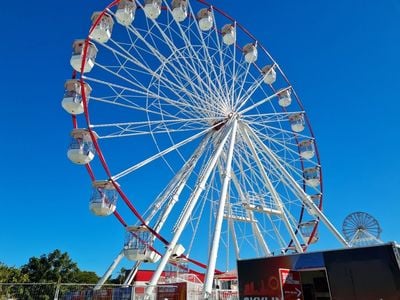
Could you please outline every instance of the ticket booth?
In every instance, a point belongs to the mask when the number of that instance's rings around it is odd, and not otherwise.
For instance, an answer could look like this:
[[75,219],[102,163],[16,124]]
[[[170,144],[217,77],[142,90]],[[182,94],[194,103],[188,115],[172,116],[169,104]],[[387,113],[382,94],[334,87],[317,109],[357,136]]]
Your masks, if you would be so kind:
[[238,260],[239,299],[244,300],[266,299],[273,300],[351,300],[359,299],[366,300],[384,299],[393,300],[400,299],[400,246],[394,243],[389,243],[374,246],[342,249],[326,251],[274,256],[262,258],[243,260]]

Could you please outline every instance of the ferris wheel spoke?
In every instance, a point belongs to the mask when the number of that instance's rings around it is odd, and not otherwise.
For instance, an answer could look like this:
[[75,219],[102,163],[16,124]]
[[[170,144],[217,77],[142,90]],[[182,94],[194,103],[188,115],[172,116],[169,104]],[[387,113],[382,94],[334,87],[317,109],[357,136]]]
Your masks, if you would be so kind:
[[[279,214],[276,208],[270,205],[268,205],[262,200],[261,202],[261,195],[266,195],[265,188],[262,183],[262,179],[258,172],[254,174],[258,166],[249,167],[250,162],[242,160],[243,161],[235,161],[238,166],[238,176],[240,176],[240,181],[242,186],[246,188],[247,194],[243,196],[242,203],[243,208],[248,212],[254,212],[257,210],[252,210],[257,206],[262,207],[262,212],[268,214],[273,211]],[[253,195],[260,195],[260,197],[257,197],[259,201],[255,202]]]
[[[132,79],[133,80],[129,79],[118,72],[114,71],[109,67],[96,62],[96,66],[111,75],[139,89],[139,90],[132,89],[127,87],[127,89],[139,94],[145,95],[145,94],[148,89],[148,88],[144,86],[144,85],[137,81],[137,79],[133,77],[131,77]],[[108,86],[118,87],[119,85],[116,84],[112,85],[112,83],[104,81],[101,82],[100,80],[93,78],[91,78],[86,76],[83,78],[89,79],[92,81],[99,83],[102,83]],[[131,74],[127,73],[128,75],[132,76]]]
[[376,221],[374,219],[368,218],[367,223],[366,221],[365,227],[369,229],[375,229],[376,223]]
[[374,222],[375,223],[373,219],[367,216],[364,218],[364,226],[368,228],[368,227],[373,226]]
[[[246,63],[244,59],[242,59],[242,63],[245,64],[244,70],[245,68],[245,70],[240,77],[238,73],[240,69],[238,67],[237,69],[237,73],[235,74],[234,75],[237,80],[238,85],[238,91],[235,91],[234,96],[235,102],[234,106],[237,111],[241,111],[240,110],[236,108],[238,107],[242,92],[247,82],[247,77],[249,73],[251,66],[251,64],[250,63]],[[239,79],[241,80],[241,84],[238,80]],[[240,66],[243,67],[243,65]]]
[[[273,232],[277,242],[280,247],[281,251],[287,247],[287,243],[282,235],[280,228],[275,224],[277,222],[273,220],[271,216],[268,216],[272,229],[271,231]],[[264,229],[262,230],[266,231],[266,229]]]
[[[159,75],[153,75],[156,73],[153,71],[147,66],[142,63],[141,63],[136,59],[126,50],[122,47],[116,42],[113,43],[118,46],[125,54],[118,51],[114,49],[107,45],[103,45],[104,47],[113,52],[114,55],[118,55],[122,57],[127,61],[129,61],[136,65],[140,68],[144,70],[143,74],[147,75],[151,75],[163,81],[169,82],[168,83],[165,87],[179,97],[178,93],[171,87],[174,87],[179,90],[180,90],[180,86],[174,83],[168,78],[164,78]],[[188,94],[186,89],[186,96],[190,98],[194,96],[193,94]],[[149,89],[143,86],[143,91],[145,92],[149,91],[147,90]],[[176,77],[172,71],[172,78],[176,78]],[[180,97],[181,99],[185,99],[185,97]],[[125,67],[125,69],[129,70],[129,68]],[[110,69],[108,68],[108,70],[112,70]],[[128,71],[128,75],[130,75]],[[138,70],[133,70],[136,71]]]
[[277,97],[277,95],[283,91],[288,90],[292,87],[288,87],[284,89],[279,91],[280,92],[276,92],[270,96],[264,98],[258,101],[257,101],[252,105],[246,108],[239,112],[242,115],[265,103],[272,100],[273,98]]
[[[227,76],[225,62],[226,56],[223,50],[229,48],[227,44],[224,49],[223,43],[221,43],[221,38],[220,40],[221,34],[217,31],[219,30],[213,30],[215,36],[215,40],[217,41],[216,46],[218,50],[219,58],[219,76],[217,76],[217,78],[221,79],[216,81],[220,82],[221,89],[221,93],[225,93],[224,94],[226,98],[225,104],[229,107],[233,107],[234,106],[229,106],[229,102],[231,98],[230,96],[229,98],[229,87],[227,79],[228,75]],[[217,22],[215,17],[214,16],[215,27],[218,28]],[[235,45],[232,46],[235,47]],[[214,10],[213,13],[214,15]]]
[[[109,87],[111,89],[117,94],[116,90],[127,91],[132,93],[132,96],[136,94],[138,99],[145,99],[148,94],[148,88],[143,85],[139,83],[136,83],[130,80],[123,77],[119,74],[113,71],[112,70],[111,74],[122,79],[127,83],[131,85],[131,86],[127,86],[119,84],[114,83],[109,81],[100,80],[100,79],[88,76],[82,76],[82,78],[86,81],[91,82]],[[137,88],[137,89],[130,87],[133,86]],[[107,68],[106,71],[110,71]],[[142,98],[139,96],[143,96]]]
[[[256,123],[251,122],[244,122],[242,123],[247,123],[248,126],[252,127],[253,131],[255,131],[264,142],[269,144],[270,146],[274,145],[286,151],[290,154],[295,157],[298,157],[295,159],[299,160],[298,155],[298,145],[297,138],[293,138],[293,142],[290,140],[286,138],[285,139],[281,137],[281,133],[282,133],[279,128],[275,134],[270,133],[268,134],[263,133],[264,129],[263,131],[259,129],[255,128],[255,126],[261,127],[261,125]],[[265,129],[267,128],[262,128]]]
[[[265,202],[265,199],[267,196],[263,186],[260,186],[259,183],[262,184],[263,180],[259,175],[254,176],[253,174],[252,178],[248,178],[245,170],[242,165],[240,168],[241,177],[245,179],[245,183],[242,184],[250,186],[250,188],[247,188],[248,193],[244,200],[243,204],[245,209],[249,211],[256,211],[259,213],[270,215],[275,215],[279,216],[282,215],[281,210],[278,209],[275,204]],[[249,168],[249,170],[253,170],[258,167]],[[246,161],[244,164],[248,164]],[[272,184],[273,182],[272,178],[271,180]],[[255,197],[251,196],[254,195]]]
[[[295,228],[299,228],[299,219],[298,219],[292,215],[290,208],[285,206],[284,208],[289,219],[294,229]],[[302,234],[301,230],[297,230],[296,233],[296,235],[301,242],[301,246],[309,244],[308,243],[308,239]]]
[[[193,20],[193,23],[196,28],[198,37],[202,45],[202,50],[205,55],[205,59],[207,63],[206,65],[211,68],[212,72],[217,79],[218,77],[217,73],[215,69],[215,66],[208,50],[209,48],[204,39],[203,33],[200,29],[199,24]],[[223,93],[222,83],[220,81],[216,81],[219,86],[219,90],[214,81],[209,75],[208,77],[209,85],[211,84],[214,90],[219,91],[219,97],[223,100],[225,105],[229,104],[227,100],[227,95]],[[183,39],[185,43],[189,48],[196,59],[199,60],[198,52],[194,50],[193,46],[184,30],[183,31],[180,23],[177,23],[179,28]],[[214,26],[210,31],[209,35],[215,32],[216,39],[219,41],[218,36],[218,32]],[[189,2],[188,4],[188,8],[192,16],[196,16]],[[207,76],[209,73],[202,64],[203,70]],[[217,46],[219,51],[222,47]],[[213,9],[211,14],[214,14]],[[213,18],[213,19],[215,23],[215,18]]]
[[272,123],[289,122],[289,116],[295,114],[305,114],[305,111],[301,110],[300,111],[280,112],[264,113],[250,114],[246,114],[241,116],[242,118],[240,119],[244,120],[250,124],[259,125],[261,122],[261,124],[268,123]]
[[131,87],[124,86],[107,81],[102,80],[87,76],[82,76],[82,78],[86,81],[97,83],[108,87],[112,89],[119,89],[129,91],[133,93],[134,94],[146,96],[148,94],[147,90],[149,89],[140,83],[138,83],[128,79],[120,74],[111,70],[111,69],[106,67],[99,64],[98,65],[98,66],[107,72],[116,77],[137,88],[138,89],[135,89]]
[[[179,112],[179,115],[175,114],[176,115],[168,114],[165,112],[161,112],[158,110],[152,110],[148,108],[141,106],[130,100],[125,97],[121,96],[115,100],[113,96],[111,101],[104,98],[100,98],[91,96],[91,100],[119,107],[121,107],[138,111],[154,116],[160,117],[161,116],[170,118],[167,120],[172,120],[179,121],[185,118],[182,117],[191,118],[195,115],[189,111],[181,109]],[[117,100],[122,100],[127,103],[117,102]],[[209,118],[203,118],[203,120],[208,120]],[[214,120],[216,119],[211,117],[210,120]]]
[[[186,106],[196,109],[196,108],[200,110],[208,113],[208,115],[212,115],[215,116],[219,114],[220,109],[220,105],[218,101],[214,100],[219,98],[210,98],[212,99],[205,98],[198,101],[188,101],[188,99],[184,99],[184,95],[182,95],[179,99],[179,100],[187,103]],[[158,88],[166,88],[166,84],[164,83],[160,83]],[[191,103],[193,104],[188,104]]]
[[[289,160],[288,158],[284,159],[276,155],[276,157],[279,161],[282,166],[286,168],[286,170],[292,174],[292,177],[300,178],[300,181],[303,181],[303,171],[293,166],[293,161]],[[264,158],[264,160],[268,161],[268,156],[264,151],[264,150],[257,145],[255,145],[256,148],[258,153]],[[279,171],[275,168],[271,168],[271,171],[273,171],[279,175]],[[278,178],[281,176],[277,175],[275,176]]]
[[[173,55],[178,63],[178,67],[173,64],[166,64],[169,60],[143,37],[132,25],[127,28],[140,39],[144,43],[145,43],[150,50],[158,59],[162,64],[163,68],[167,69],[171,76],[178,74],[183,77],[180,80],[177,75],[175,78],[178,83],[184,86],[184,82],[190,85],[193,91],[198,91],[201,95],[202,91],[202,86],[204,87],[206,86],[202,79],[200,75],[197,79],[201,82],[201,85],[195,84],[191,78],[186,72],[184,67],[180,61],[184,55],[177,56],[177,54],[181,54],[181,51],[175,47],[171,50]],[[171,71],[170,67],[174,68]]]
[[195,130],[198,131],[197,129],[191,129],[169,130],[164,130],[144,131],[134,130],[128,129],[130,130],[124,129],[120,129],[120,130],[109,134],[103,135],[99,135],[99,139],[107,139],[122,138],[139,136],[148,135],[155,135],[166,134],[170,135],[173,133],[175,133],[190,132]]
[[186,162],[181,169],[177,173],[168,185],[164,192],[158,196],[156,200],[152,206],[152,210],[150,214],[146,219],[147,223],[149,223],[160,209],[163,208],[161,213],[154,227],[156,232],[160,232],[167,219],[172,211],[173,207],[179,200],[180,195],[186,184],[188,179],[192,173],[195,167],[205,151],[212,134],[208,133],[203,139],[193,154]]
[[[258,225],[255,221],[254,214],[251,210],[246,210],[246,214],[252,222],[251,221],[251,226],[255,236],[262,249],[263,249],[264,255],[269,256],[271,255],[271,252],[266,242],[263,237],[260,229]],[[233,184],[239,195],[239,199],[240,199],[243,204],[246,198],[242,188],[240,185],[239,181],[234,172],[232,172],[232,180]],[[231,230],[236,237],[236,232],[235,234],[233,223],[231,226],[232,226]],[[236,252],[237,256],[237,259],[240,259],[239,253],[238,249]],[[237,245],[237,242],[235,238],[235,245]],[[233,219],[231,222],[234,223]]]
[[[179,120],[186,114],[187,118],[190,118],[194,116],[190,115],[187,111],[183,111],[185,112],[180,114],[183,116],[179,116],[168,114],[168,116],[165,112],[161,113],[160,111],[155,110],[151,110],[148,108],[139,105],[133,101],[129,99],[128,100],[128,96],[121,96],[113,97],[115,96],[109,97],[111,99],[109,100],[105,97],[101,98],[92,96],[89,99],[99,102],[107,104],[125,108],[130,109],[137,111],[138,111],[155,116],[167,116],[172,120]],[[121,100],[125,102],[125,103],[118,102],[118,100]],[[134,99],[138,99],[138,97],[134,97]]]
[[[206,185],[198,204],[189,218],[187,227],[189,227],[190,235],[191,237],[188,243],[187,255],[190,256],[196,241],[199,237],[205,233],[198,230],[205,228],[201,228],[201,222],[205,217],[205,211],[207,202],[211,199],[213,194],[218,189],[214,185],[216,178],[216,168],[214,168],[210,176],[209,183]],[[208,224],[209,232],[211,229],[211,224]],[[177,223],[174,228],[174,232],[176,229]],[[210,244],[205,247],[210,248]]]
[[257,171],[252,173],[249,171],[253,170],[256,166],[252,163],[249,160],[249,154],[244,151],[241,151],[240,154],[236,155],[234,159],[235,163],[237,167],[238,177],[240,174],[241,183],[245,188],[245,189],[248,193],[250,192],[254,192],[254,188],[257,183],[259,178]]
[[[194,76],[195,74],[196,79],[200,84],[199,88],[203,87],[203,91],[206,90],[212,93],[212,91],[207,88],[210,86],[210,79],[206,83],[203,79],[198,73],[196,69],[196,65],[203,68],[202,73],[208,75],[208,72],[204,68],[201,60],[197,56],[195,61],[193,54],[195,51],[188,53],[184,55],[184,52],[177,48],[171,38],[166,35],[163,29],[162,30],[160,26],[156,26],[166,41],[168,46],[171,50],[173,55],[180,66],[181,66],[182,70],[189,68],[189,70]],[[187,43],[184,48],[191,51],[192,49],[188,47]],[[180,33],[185,33],[182,29]],[[185,60],[182,64],[181,60]],[[186,68],[182,65],[185,64]],[[190,76],[186,73],[189,78]],[[208,76],[205,77],[209,79]]]
[[[237,155],[241,158],[240,165],[240,169],[242,172],[242,174],[251,174],[253,182],[256,183],[260,183],[260,186],[256,187],[258,191],[261,191],[263,186],[264,186],[262,178],[258,172],[254,172],[255,169],[257,169],[257,165],[252,158],[252,153],[246,148],[247,149],[242,149],[239,155]],[[268,159],[265,159],[265,156],[260,156],[260,159],[264,165],[268,168],[268,173],[269,171],[271,175],[275,175],[272,172],[272,167]],[[273,181],[273,178],[271,178],[271,181]],[[281,176],[276,176],[277,178]]]
[[[234,95],[236,83],[236,72],[237,64],[236,57],[237,53],[236,41],[233,48],[232,59],[231,57],[232,68],[232,72],[230,86],[228,87],[229,89],[230,107],[234,107],[235,103],[235,95]],[[236,22],[234,24],[235,32],[237,28]]]
[[245,130],[250,140],[250,135],[254,138],[254,142],[258,149],[258,153],[260,153],[267,159],[271,161],[275,167],[275,171],[276,170],[287,175],[288,178],[290,179],[289,182],[296,183],[297,191],[304,195],[306,193],[300,188],[299,184],[288,171],[287,168],[292,171],[297,172],[297,178],[298,176],[302,177],[302,174],[294,168],[289,164],[288,164],[279,157],[273,153],[273,151],[269,149],[257,135],[252,128],[245,124]]
[[295,141],[300,138],[304,139],[308,139],[312,138],[308,135],[302,134],[298,132],[293,132],[293,131],[280,128],[274,126],[270,126],[266,124],[254,124],[258,127],[263,129],[263,131],[270,131],[269,135],[267,135],[259,130],[256,129],[259,134],[265,139],[277,139],[276,135],[277,136],[281,136],[284,135],[285,139],[285,140],[290,139],[294,140]]
[[188,119],[182,119],[160,120],[147,121],[127,122],[118,123],[104,124],[91,124],[92,128],[115,127],[119,127],[138,128],[145,128],[143,127],[152,128],[160,128],[158,127],[167,128],[164,126],[178,126],[179,129],[186,127],[189,127],[189,124],[193,126],[193,124],[197,126],[205,121],[209,121],[216,120],[213,118],[190,118]]
[[113,176],[112,179],[116,181],[117,180],[129,174],[138,169],[159,158],[173,151],[178,149],[183,146],[204,135],[214,129],[211,127],[196,134],[180,142],[175,144],[168,148],[150,157],[131,167]]
[[[200,37],[201,42],[203,47],[202,48],[207,64],[211,70],[211,71],[214,75],[215,78],[219,78],[218,77],[215,67],[216,64],[213,61],[209,52],[209,50],[210,46],[206,44],[205,37],[204,39],[204,34],[201,30],[199,26],[198,22],[195,22],[198,34]],[[229,104],[228,103],[226,94],[224,94],[224,89],[220,80],[215,80],[218,85],[217,90],[221,91],[220,92],[219,95],[224,101],[225,105]],[[219,34],[216,29],[215,19],[214,14],[212,7],[211,8],[211,14],[213,15],[214,25],[213,27],[207,35],[212,35],[215,30],[216,34],[216,38],[219,43],[219,37],[218,39]],[[219,51],[221,45],[217,45]]]
[[265,153],[267,153],[269,158],[275,165],[277,169],[279,169],[283,176],[285,176],[288,181],[293,187],[298,195],[305,205],[312,208],[313,213],[315,213],[324,223],[332,233],[344,246],[348,246],[348,244],[341,234],[337,230],[320,210],[312,200],[292,177],[287,171],[279,162],[279,161],[270,149],[259,139],[257,135],[256,136],[249,126],[245,126],[245,131],[254,136],[256,142],[263,148]]
[[[210,111],[203,108],[194,106],[186,102],[177,101],[170,98],[165,97],[161,97],[158,95],[153,93],[147,92],[147,95],[153,97],[157,99],[160,99],[165,102],[172,105],[177,108],[180,109],[185,108],[189,108],[195,111],[203,111],[210,114],[214,114],[214,111]],[[103,69],[121,79],[122,79],[128,83],[135,85],[137,85],[135,83],[123,76],[114,72],[108,68],[99,64],[100,63],[96,63],[97,66]],[[180,101],[182,98],[178,93],[174,91],[174,93],[178,98]],[[145,87],[142,88],[145,89]]]
[[264,81],[262,76],[261,78],[255,79],[253,83],[250,87],[248,87],[245,94],[239,98],[237,99],[239,99],[237,103],[237,110],[239,110],[246,105],[246,104],[251,98],[260,86],[262,84],[264,84]]
[[253,192],[251,193],[257,194],[263,191],[263,180],[259,172],[255,171],[257,167],[256,163],[251,161],[251,153],[245,151],[241,151],[239,155],[235,158],[235,162],[238,166],[239,173],[242,180],[243,187],[244,185],[248,193]]
[[277,192],[273,186],[258,156],[257,152],[252,143],[247,133],[246,129],[242,130],[241,133],[244,139],[248,145],[250,149],[257,164],[259,170],[262,176],[267,188],[271,194],[273,200],[278,208],[282,213],[282,219],[288,232],[293,240],[297,252],[302,253],[303,251],[302,247],[296,236],[296,235],[284,210],[283,204]]
[[[178,64],[181,64],[180,59],[183,59],[186,67],[182,67],[183,70],[187,68],[191,68],[193,74],[197,74],[195,67],[197,61],[197,65],[202,68],[203,73],[207,76],[208,82],[205,84],[199,76],[196,78],[202,83],[205,90],[212,94],[214,90],[218,90],[217,89],[214,82],[210,77],[207,71],[204,66],[201,62],[202,61],[199,57],[197,53],[193,48],[193,46],[188,40],[185,32],[182,28],[180,23],[178,21],[177,25],[181,33],[181,37],[185,44],[187,49],[191,50],[191,54],[187,56],[192,59],[192,65],[187,61],[186,57],[181,55],[177,60]],[[155,27],[163,38],[166,44],[171,50],[174,53],[180,54],[180,51],[176,47],[174,43],[165,33],[156,20],[152,20]],[[138,5],[143,8],[141,4]],[[169,7],[167,4],[167,10]],[[209,87],[213,87],[210,89]],[[193,23],[196,24],[196,22]]]
[[[164,83],[165,81],[164,87],[174,94],[179,97],[177,90],[181,90],[181,86],[177,84],[180,82],[176,78],[175,72],[171,72],[170,74],[178,83],[171,81],[171,78],[165,78],[151,69],[151,68],[143,64],[130,54],[127,50],[122,47],[116,42],[111,39],[110,41],[114,43],[122,52],[118,51],[110,46],[106,44],[102,44],[102,46],[109,50],[115,55],[117,55],[134,64],[145,71],[150,75]],[[195,94],[191,93],[186,89],[182,91],[191,99],[196,98]],[[201,98],[196,100],[201,101]]]

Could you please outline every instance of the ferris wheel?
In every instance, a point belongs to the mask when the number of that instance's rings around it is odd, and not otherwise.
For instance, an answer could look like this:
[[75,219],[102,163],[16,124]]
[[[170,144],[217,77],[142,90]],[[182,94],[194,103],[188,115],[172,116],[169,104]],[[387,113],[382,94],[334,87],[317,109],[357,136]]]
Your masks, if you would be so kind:
[[350,246],[365,246],[379,244],[383,243],[381,242],[380,237],[382,230],[378,221],[371,215],[365,212],[353,212],[346,217],[343,222],[342,227],[342,232],[344,236],[348,242]]
[[74,41],[71,63],[74,70],[72,79],[66,82],[62,105],[73,117],[72,141],[67,156],[75,163],[86,166],[94,188],[89,209],[98,216],[114,215],[126,229],[127,238],[121,255],[135,261],[135,271],[144,263],[155,263],[155,271],[149,285],[156,285],[168,265],[184,261],[188,269],[204,273],[204,295],[210,295],[215,274],[234,269],[237,259],[267,256],[279,253],[305,252],[309,245],[318,241],[317,225],[321,220],[339,241],[347,247],[347,243],[322,212],[322,174],[315,138],[305,111],[294,89],[277,63],[262,44],[238,22],[223,11],[202,0],[145,1],[120,0],[93,14],[88,37]]

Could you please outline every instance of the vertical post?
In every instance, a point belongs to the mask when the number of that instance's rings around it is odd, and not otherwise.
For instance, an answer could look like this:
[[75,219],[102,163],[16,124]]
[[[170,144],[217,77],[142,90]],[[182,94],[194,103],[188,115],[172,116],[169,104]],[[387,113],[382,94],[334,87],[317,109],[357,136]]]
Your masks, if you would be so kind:
[[228,189],[231,177],[232,164],[233,152],[235,144],[237,129],[237,121],[236,118],[233,122],[231,137],[226,164],[225,172],[222,175],[224,178],[219,201],[219,205],[218,210],[211,247],[205,281],[203,293],[205,300],[211,295],[215,269],[219,246],[219,243],[226,202]]

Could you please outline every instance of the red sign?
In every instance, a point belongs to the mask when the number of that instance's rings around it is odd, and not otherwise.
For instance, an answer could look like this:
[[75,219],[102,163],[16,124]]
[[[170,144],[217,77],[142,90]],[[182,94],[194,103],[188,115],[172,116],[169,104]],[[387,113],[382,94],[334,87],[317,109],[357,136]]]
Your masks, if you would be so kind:
[[187,299],[187,284],[184,282],[180,282],[178,283],[164,284],[158,285],[157,290],[157,300],[166,300],[164,299],[173,300],[183,300]]
[[281,282],[282,298],[284,300],[303,300],[303,296],[300,277],[300,272],[287,269],[279,269],[280,278]]

